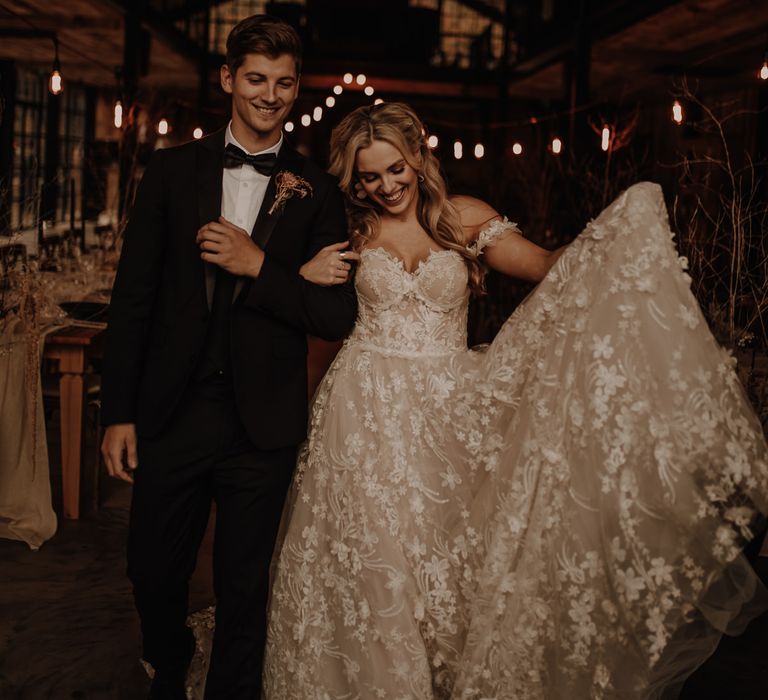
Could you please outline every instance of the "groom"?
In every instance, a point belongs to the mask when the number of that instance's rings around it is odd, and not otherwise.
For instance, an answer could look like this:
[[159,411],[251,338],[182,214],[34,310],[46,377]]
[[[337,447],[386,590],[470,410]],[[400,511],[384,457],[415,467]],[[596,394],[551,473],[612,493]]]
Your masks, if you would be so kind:
[[205,697],[212,699],[259,697],[265,639],[269,568],[284,498],[295,462],[297,445],[305,438],[307,419],[306,333],[338,340],[352,328],[357,303],[351,283],[333,287],[318,287],[300,278],[298,268],[321,248],[347,238],[343,200],[334,180],[284,142],[282,126],[297,97],[302,48],[296,31],[280,20],[258,14],[239,23],[228,37],[226,63],[221,70],[221,87],[231,96],[232,114],[228,127],[202,140],[155,153],[141,182],[127,229],[111,305],[103,379],[104,459],[112,476],[134,483],[128,543],[128,570],[141,620],[144,658],[157,670],[149,698],[184,698],[184,679],[195,645],[187,626],[188,586],[213,499],[217,503],[213,584],[217,599],[216,628]]

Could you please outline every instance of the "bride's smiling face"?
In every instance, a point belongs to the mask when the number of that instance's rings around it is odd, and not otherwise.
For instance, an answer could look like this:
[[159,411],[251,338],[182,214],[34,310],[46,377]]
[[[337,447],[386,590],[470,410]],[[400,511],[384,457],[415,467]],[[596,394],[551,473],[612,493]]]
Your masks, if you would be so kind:
[[408,163],[400,150],[387,141],[375,140],[370,145],[357,151],[355,162],[356,174],[367,196],[382,208],[385,214],[393,216],[401,216],[414,210],[418,201],[418,174]]

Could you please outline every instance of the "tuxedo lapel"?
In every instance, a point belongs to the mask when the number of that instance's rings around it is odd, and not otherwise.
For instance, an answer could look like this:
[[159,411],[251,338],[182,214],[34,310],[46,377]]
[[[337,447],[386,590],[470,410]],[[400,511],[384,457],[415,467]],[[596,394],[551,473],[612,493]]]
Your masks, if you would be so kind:
[[[197,193],[199,227],[218,219],[221,214],[223,159],[225,128],[198,142]],[[210,263],[205,263],[204,268],[207,303],[210,309],[215,281],[216,266]]]
[[[284,203],[282,207],[277,208],[270,212],[275,202],[277,193],[276,178],[280,172],[289,171],[298,176],[302,174],[304,162],[303,158],[285,139],[279,152],[273,173],[268,183],[264,198],[251,234],[252,240],[264,251],[283,212],[284,207],[290,205],[289,201]],[[237,279],[235,293],[235,298],[239,295],[246,281],[242,278]]]
[[269,213],[276,199],[276,177],[280,172],[288,170],[301,177],[303,166],[303,157],[289,144],[284,140],[279,152],[273,173],[269,181],[262,204],[253,229],[251,236],[255,243],[264,250],[282,213],[283,206]]

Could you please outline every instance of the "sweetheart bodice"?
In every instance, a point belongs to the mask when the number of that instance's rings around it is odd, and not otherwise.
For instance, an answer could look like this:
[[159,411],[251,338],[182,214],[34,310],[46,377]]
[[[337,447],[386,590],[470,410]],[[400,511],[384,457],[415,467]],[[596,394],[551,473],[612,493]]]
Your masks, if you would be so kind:
[[406,270],[403,261],[382,248],[369,248],[362,251],[355,282],[359,301],[358,319],[350,341],[363,344],[386,353],[401,356],[439,355],[450,354],[466,348],[467,311],[469,294],[468,287],[468,272],[462,256],[455,251],[446,249],[434,251],[412,271]]

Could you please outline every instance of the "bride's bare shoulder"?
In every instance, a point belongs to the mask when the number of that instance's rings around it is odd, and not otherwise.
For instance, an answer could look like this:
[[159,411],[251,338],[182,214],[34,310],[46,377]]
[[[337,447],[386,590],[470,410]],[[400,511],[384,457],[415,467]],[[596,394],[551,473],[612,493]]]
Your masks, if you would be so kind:
[[480,232],[487,224],[496,219],[500,219],[500,214],[491,206],[482,200],[466,195],[452,195],[449,200],[459,214],[460,222],[464,231],[467,242],[476,240]]

